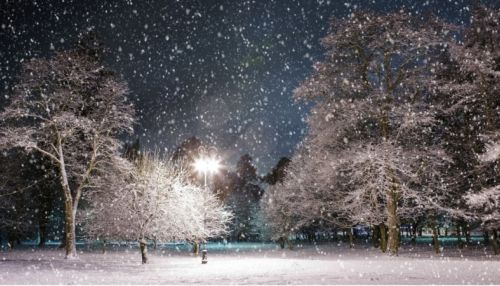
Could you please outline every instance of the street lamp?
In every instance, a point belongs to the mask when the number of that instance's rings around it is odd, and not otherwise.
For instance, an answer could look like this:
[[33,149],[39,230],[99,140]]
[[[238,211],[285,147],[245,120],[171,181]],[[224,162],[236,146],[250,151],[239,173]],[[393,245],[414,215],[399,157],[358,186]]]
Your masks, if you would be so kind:
[[206,190],[207,188],[207,175],[208,173],[212,174],[217,172],[220,168],[221,167],[220,162],[220,160],[216,159],[213,157],[201,157],[197,159],[196,159],[193,165],[194,165],[195,169],[200,173],[203,173],[204,177],[204,186]]
[[[204,177],[204,187],[205,191],[208,191],[207,179],[207,175],[216,173],[221,167],[219,158],[218,160],[213,156],[208,156],[204,155],[195,160],[193,165],[195,169],[198,173],[203,173]],[[206,242],[202,251],[202,264],[207,264],[207,255]],[[205,227],[206,214],[204,212],[204,218],[203,222]],[[201,150],[201,154],[206,153]]]

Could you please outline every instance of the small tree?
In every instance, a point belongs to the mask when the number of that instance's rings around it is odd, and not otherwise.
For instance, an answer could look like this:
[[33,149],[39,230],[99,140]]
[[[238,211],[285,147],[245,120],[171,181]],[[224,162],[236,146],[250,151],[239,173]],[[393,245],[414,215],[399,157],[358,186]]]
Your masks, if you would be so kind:
[[248,154],[241,156],[236,166],[236,183],[232,191],[227,198],[227,204],[231,209],[234,215],[233,222],[231,228],[232,233],[231,237],[239,241],[245,241],[255,238],[257,229],[254,223],[257,217],[259,204],[263,191],[259,183],[255,167],[252,162],[252,157]]
[[91,206],[85,216],[84,228],[91,237],[123,239],[138,241],[141,247],[142,263],[147,263],[147,241],[153,239],[160,241],[177,240],[205,239],[225,234],[227,230],[227,224],[231,218],[231,214],[223,206],[213,194],[198,187],[190,182],[188,170],[184,169],[181,164],[176,164],[171,161],[162,159],[156,155],[144,154],[141,160],[137,161],[136,165],[129,165],[129,169],[119,177],[115,176],[104,179],[112,181],[121,181],[117,188],[111,191],[102,189],[89,193],[89,199]]
[[286,175],[281,181],[269,187],[265,192],[261,202],[261,209],[271,233],[271,238],[279,242],[283,248],[286,241],[289,243],[288,238],[291,234],[297,232],[301,227],[308,226],[325,219],[327,223],[340,225],[340,220],[331,212],[335,209],[339,209],[331,204],[340,200],[331,199],[330,195],[335,195],[339,193],[328,192],[332,189],[327,187],[331,181],[327,178],[323,177],[318,177],[318,170],[325,166],[320,161],[314,160],[311,153],[302,147],[294,156],[288,166],[283,170]]
[[267,189],[260,203],[262,214],[266,223],[266,227],[270,230],[270,238],[279,243],[282,249],[287,241],[290,244],[288,240],[289,235],[300,225],[296,216],[291,208],[289,194],[284,188],[279,188],[277,184]]

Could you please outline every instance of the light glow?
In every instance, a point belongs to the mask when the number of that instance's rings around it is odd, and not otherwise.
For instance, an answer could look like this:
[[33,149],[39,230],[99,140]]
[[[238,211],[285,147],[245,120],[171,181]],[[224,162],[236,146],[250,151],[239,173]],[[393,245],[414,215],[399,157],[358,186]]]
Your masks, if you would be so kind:
[[221,166],[220,164],[220,160],[213,158],[207,157],[209,158],[199,158],[193,163],[194,167],[198,172],[203,173],[217,173]]

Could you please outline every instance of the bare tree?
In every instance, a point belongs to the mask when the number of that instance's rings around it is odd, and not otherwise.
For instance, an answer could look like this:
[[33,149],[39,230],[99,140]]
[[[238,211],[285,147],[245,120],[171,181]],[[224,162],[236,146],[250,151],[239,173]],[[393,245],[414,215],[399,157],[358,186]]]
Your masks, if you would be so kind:
[[75,219],[82,194],[88,189],[97,170],[104,173],[113,157],[118,156],[119,141],[114,137],[119,133],[132,131],[134,108],[126,99],[128,91],[126,83],[119,79],[111,72],[104,68],[96,56],[86,48],[56,53],[51,59],[32,59],[24,63],[19,79],[10,98],[10,103],[0,115],[2,122],[0,130],[0,146],[4,148],[19,147],[42,154],[51,160],[57,167],[64,198],[66,245],[66,258],[76,257],[75,238]]

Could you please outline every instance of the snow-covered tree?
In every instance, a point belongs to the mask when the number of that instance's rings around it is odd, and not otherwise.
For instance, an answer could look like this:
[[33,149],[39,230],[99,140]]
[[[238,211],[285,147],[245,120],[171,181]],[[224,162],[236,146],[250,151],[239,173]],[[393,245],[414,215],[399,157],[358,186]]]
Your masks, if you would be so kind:
[[495,254],[500,254],[500,249],[498,246],[498,232],[500,229],[500,185],[496,179],[498,178],[498,163],[500,160],[500,141],[495,141],[486,145],[486,152],[480,155],[480,159],[483,163],[482,168],[493,169],[493,175],[490,179],[493,183],[491,186],[485,187],[478,191],[468,193],[464,198],[470,210],[472,218],[480,221],[485,231],[490,232],[490,241]]
[[298,217],[292,209],[291,202],[294,202],[291,198],[293,190],[287,190],[278,185],[268,188],[264,194],[260,203],[262,214],[266,223],[266,227],[270,230],[270,238],[281,243],[282,247],[284,247],[284,243],[288,242],[288,238],[296,229],[299,225],[299,221]]
[[242,155],[236,165],[236,174],[234,188],[228,195],[227,204],[231,209],[234,215],[234,216],[231,228],[231,238],[240,241],[244,241],[258,237],[256,225],[255,225],[259,208],[259,201],[263,193],[255,167],[252,162],[253,160],[249,154]]
[[[289,243],[288,237],[303,227],[311,225],[317,222],[325,222],[331,224],[340,225],[345,223],[340,221],[337,216],[330,211],[333,209],[339,209],[331,205],[340,201],[331,197],[339,194],[332,192],[324,192],[328,187],[331,182],[330,177],[317,177],[325,172],[319,174],[318,170],[324,167],[321,163],[326,161],[319,161],[311,160],[312,154],[308,152],[305,148],[300,148],[298,152],[294,155],[293,159],[284,170],[285,176],[282,180],[268,187],[261,201],[261,208],[268,227],[272,233],[271,238],[280,242],[283,248],[285,242]],[[327,215],[325,210],[330,210]],[[320,163],[320,165],[313,165],[316,163]]]
[[[477,6],[472,12],[470,26],[463,30],[463,42],[450,42],[448,60],[438,68],[439,79],[435,82],[437,91],[447,98],[444,106],[446,131],[444,139],[447,143],[447,151],[453,160],[448,172],[453,176],[450,191],[453,195],[448,207],[453,210],[452,215],[468,238],[467,223],[478,221],[468,216],[467,206],[475,205],[474,214],[480,210],[476,208],[481,202],[480,197],[485,198],[493,194],[500,178],[498,170],[498,147],[495,143],[500,133],[499,109],[500,103],[499,93],[500,89],[500,67],[499,63],[500,53],[500,9]],[[484,191],[485,194],[474,195]]]
[[[399,224],[402,217],[409,216],[426,208],[435,208],[443,198],[445,184],[440,179],[440,170],[446,161],[446,156],[439,140],[439,100],[433,97],[429,84],[434,78],[435,67],[445,49],[447,26],[433,18],[422,20],[401,11],[384,16],[365,12],[357,12],[345,19],[333,21],[330,32],[323,40],[323,45],[327,50],[324,60],[316,65],[313,73],[295,92],[296,99],[312,101],[316,104],[308,120],[309,133],[303,145],[304,151],[299,161],[294,157],[286,178],[282,192],[288,192],[294,201],[287,209],[300,217],[307,216],[311,219],[321,219],[334,223],[346,225],[359,223],[381,225],[381,235],[385,236],[385,226],[388,226],[388,247],[391,254],[396,254],[399,246]],[[421,179],[424,175],[428,178],[433,178],[432,184]],[[429,194],[433,195],[433,201],[426,201]]]
[[278,183],[282,182],[285,176],[285,171],[287,167],[290,162],[290,159],[286,157],[281,157],[277,164],[273,168],[265,177],[264,175],[263,181],[270,185],[274,185]]
[[91,238],[110,239],[122,239],[140,242],[143,263],[147,263],[147,240],[159,241],[182,240],[186,241],[203,240],[224,235],[227,231],[227,225],[231,218],[231,214],[212,193],[191,183],[189,178],[190,172],[179,164],[163,159],[156,155],[144,154],[144,156],[133,165],[129,166],[128,172],[124,172],[119,176],[108,177],[107,180],[116,181],[116,185],[112,190],[106,189],[97,189],[89,194],[90,207],[85,215],[84,229]]
[[[495,254],[499,254],[500,250],[498,244],[498,232],[500,229],[500,185],[497,180],[496,185],[495,185],[484,188],[477,192],[470,193],[464,197],[465,199],[474,219],[476,219],[480,221],[485,231],[489,232],[490,236],[490,240]],[[497,164],[500,159],[500,141],[487,144],[486,152],[480,156],[481,161],[488,167],[491,167],[491,164]],[[494,166],[495,172],[498,172],[498,165]]]
[[498,231],[500,228],[500,185],[497,186],[486,188],[477,193],[469,194],[466,198],[468,205],[474,211],[474,216],[478,218],[485,230],[490,232],[490,240],[495,254],[499,254],[500,252],[498,245]]
[[64,199],[66,244],[66,257],[76,256],[75,239],[75,219],[81,197],[88,188],[97,172],[103,173],[110,168],[113,158],[119,156],[118,150],[120,143],[116,137],[117,134],[132,130],[134,108],[126,99],[128,90],[127,85],[101,64],[97,51],[97,43],[93,37],[83,37],[78,49],[56,53],[52,58],[35,58],[25,62],[19,77],[19,81],[10,97],[10,103],[0,115],[2,120],[0,128],[0,147],[5,148],[19,147],[31,152],[37,152],[52,161],[57,168]]

